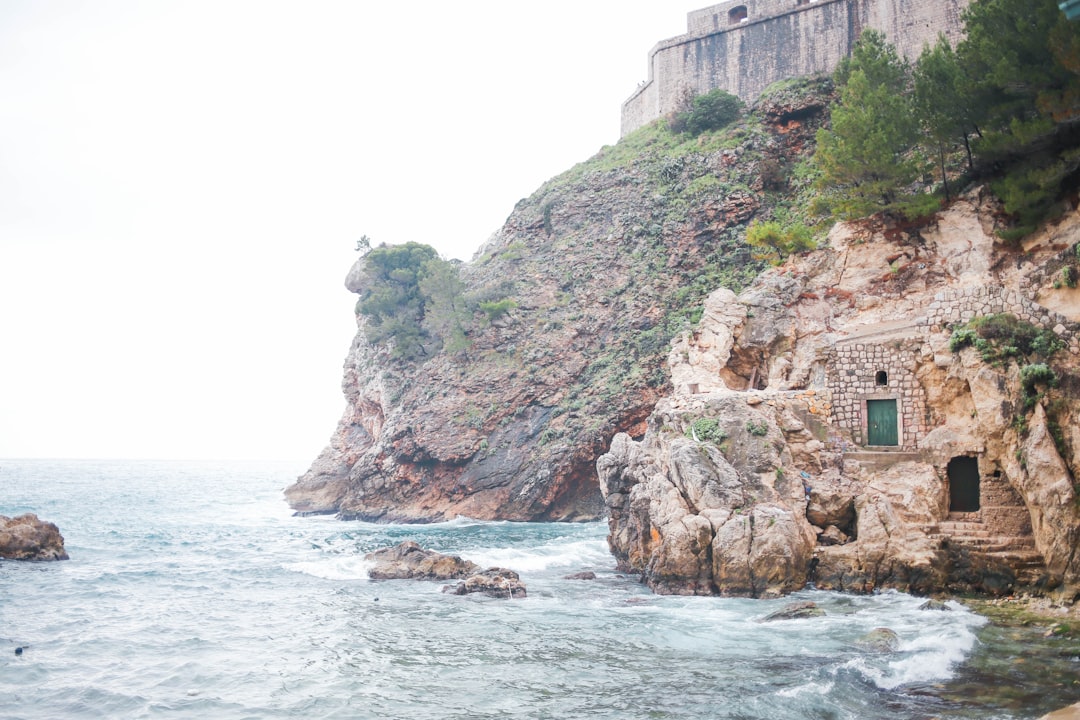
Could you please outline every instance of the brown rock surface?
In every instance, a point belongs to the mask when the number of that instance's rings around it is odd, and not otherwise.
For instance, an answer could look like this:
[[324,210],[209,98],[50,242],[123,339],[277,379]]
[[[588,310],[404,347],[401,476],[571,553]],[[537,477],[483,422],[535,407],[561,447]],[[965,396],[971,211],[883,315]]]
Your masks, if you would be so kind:
[[524,599],[527,595],[526,586],[521,582],[517,573],[511,570],[494,567],[471,575],[455,586],[447,586],[443,591],[451,594],[462,595],[477,593],[500,599]]
[[394,579],[412,579],[447,580],[464,578],[481,571],[481,567],[457,556],[448,555],[424,549],[413,541],[406,541],[392,547],[381,549],[365,555],[365,560],[375,563],[368,571],[369,578],[381,580]]
[[[996,594],[1080,585],[1080,510],[1075,489],[1080,441],[1080,327],[1032,300],[1046,273],[1041,263],[1074,257],[1080,234],[1080,215],[1074,213],[1030,239],[1024,257],[1003,261],[1008,251],[994,243],[994,204],[976,190],[920,230],[870,222],[834,227],[827,246],[765,273],[739,295],[721,288],[707,298],[701,323],[675,343],[669,356],[674,394],[658,403],[640,442],[619,434],[597,465],[610,516],[610,544],[621,569],[638,572],[657,592],[771,595],[802,587],[808,576],[819,588],[866,592],[890,586],[920,593],[945,590]],[[974,348],[950,350],[950,329],[968,319],[1005,312],[1057,335],[1064,347],[1048,358],[1060,384],[1039,386],[1038,398],[1024,394],[1020,367],[1038,360],[1020,355],[990,363]],[[898,440],[870,446],[866,416],[869,400],[885,397],[896,403]],[[955,498],[951,462],[968,459],[977,472],[975,509],[954,511]],[[707,420],[722,431],[712,438],[698,438],[690,429]]]
[[[772,201],[758,180],[764,163],[778,168],[797,160],[822,119],[830,84],[826,82],[793,100],[773,99],[750,131],[754,141],[734,147],[718,141],[675,159],[647,152],[624,160],[618,148],[605,148],[595,158],[546,183],[534,195],[519,202],[505,224],[459,272],[472,302],[510,298],[517,306],[491,323],[478,314],[468,332],[468,348],[456,354],[442,352],[412,363],[393,358],[390,347],[368,343],[362,325],[346,358],[343,385],[347,406],[328,446],[286,495],[294,509],[302,513],[336,513],[343,519],[415,522],[466,516],[482,519],[539,520],[588,520],[604,513],[594,464],[618,431],[641,436],[645,420],[667,385],[663,362],[671,340],[711,287],[703,279],[721,275],[747,282],[761,269],[742,243],[744,225]],[[358,263],[346,282],[351,292],[363,291],[362,263]]]
[[64,540],[55,524],[39,520],[34,513],[27,513],[13,518],[0,515],[0,558],[15,560],[46,561],[70,559],[64,548]]

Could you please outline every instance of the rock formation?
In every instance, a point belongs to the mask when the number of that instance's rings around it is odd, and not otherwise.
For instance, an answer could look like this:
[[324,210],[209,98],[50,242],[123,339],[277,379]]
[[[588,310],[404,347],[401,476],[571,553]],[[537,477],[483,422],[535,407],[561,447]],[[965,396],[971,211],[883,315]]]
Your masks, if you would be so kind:
[[401,579],[447,580],[465,578],[482,570],[480,566],[456,556],[448,555],[424,549],[413,541],[405,541],[395,546],[378,550],[365,555],[365,560],[374,563],[368,572],[370,578],[378,580]]
[[407,579],[434,580],[463,580],[456,585],[444,587],[443,591],[451,594],[462,595],[480,593],[493,597],[512,599],[523,599],[528,594],[516,571],[495,567],[484,569],[472,562],[458,557],[424,549],[413,541],[405,541],[395,546],[378,550],[365,555],[365,560],[374,563],[368,572],[370,578],[376,580]]
[[[299,513],[336,513],[343,519],[414,522],[442,520],[460,515],[483,519],[536,520],[588,520],[604,513],[594,463],[617,431],[637,436],[667,383],[664,360],[671,338],[690,323],[704,296],[722,281],[748,282],[761,267],[742,243],[745,224],[768,203],[763,177],[780,178],[779,168],[800,159],[821,120],[832,89],[826,80],[766,96],[740,126],[694,141],[678,155],[607,147],[593,159],[548,182],[530,198],[520,201],[504,225],[459,272],[473,302],[508,300],[517,304],[505,315],[489,320],[480,313],[469,329],[467,348],[414,361],[394,359],[391,346],[370,344],[364,333],[363,319],[346,361],[343,385],[347,406],[329,445],[286,496]],[[364,290],[363,258],[345,283],[354,293]]]
[[[861,592],[892,586],[919,593],[942,589],[1002,593],[1024,586],[1076,588],[1080,580],[1080,515],[1075,487],[1080,433],[1077,429],[1080,304],[1068,301],[1075,291],[1052,282],[1057,266],[1077,263],[1080,217],[1076,212],[1032,238],[1022,253],[1001,248],[994,241],[995,206],[977,190],[922,228],[876,227],[868,223],[835,226],[827,246],[768,271],[740,296],[720,288],[708,298],[700,326],[676,344],[669,358],[675,394],[658,403],[642,440],[619,434],[597,465],[612,529],[608,540],[622,570],[638,572],[657,592],[771,596],[815,582],[818,587]],[[1050,359],[1042,369],[1011,335],[965,347],[950,333],[956,326],[991,315],[997,318],[986,326],[1036,338]]]
[[0,515],[0,558],[15,560],[48,561],[70,559],[64,548],[64,540],[55,524],[39,520],[34,513],[27,513],[13,518]]
[[524,599],[527,595],[526,586],[521,582],[518,573],[504,568],[493,567],[469,576],[455,586],[448,586],[444,588],[444,592],[457,595],[464,595],[478,593],[491,597],[503,599]]

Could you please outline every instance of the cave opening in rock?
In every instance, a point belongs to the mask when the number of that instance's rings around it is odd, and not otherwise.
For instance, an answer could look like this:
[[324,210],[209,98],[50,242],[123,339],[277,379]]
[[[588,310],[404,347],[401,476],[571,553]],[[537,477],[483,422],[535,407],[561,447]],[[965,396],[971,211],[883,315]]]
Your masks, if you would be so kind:
[[948,464],[947,473],[949,484],[950,512],[977,512],[980,508],[980,477],[977,459],[969,456],[954,457]]

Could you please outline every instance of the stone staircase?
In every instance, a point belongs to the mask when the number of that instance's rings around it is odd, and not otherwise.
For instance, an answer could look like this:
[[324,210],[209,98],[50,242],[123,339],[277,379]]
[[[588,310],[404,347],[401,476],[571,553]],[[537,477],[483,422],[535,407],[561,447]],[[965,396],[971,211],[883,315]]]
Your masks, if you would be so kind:
[[981,519],[978,513],[964,513],[952,512],[934,528],[928,528],[932,536],[945,537],[952,543],[989,558],[995,559],[1008,565],[1016,571],[1018,585],[1034,584],[1046,570],[1044,559],[1035,546],[1034,539],[1031,535],[1008,536],[995,533],[988,529]]
[[867,470],[877,472],[882,471],[896,464],[903,462],[923,462],[926,458],[925,454],[920,452],[898,450],[868,450],[846,451],[843,456],[845,461],[852,460],[857,461],[861,467]]

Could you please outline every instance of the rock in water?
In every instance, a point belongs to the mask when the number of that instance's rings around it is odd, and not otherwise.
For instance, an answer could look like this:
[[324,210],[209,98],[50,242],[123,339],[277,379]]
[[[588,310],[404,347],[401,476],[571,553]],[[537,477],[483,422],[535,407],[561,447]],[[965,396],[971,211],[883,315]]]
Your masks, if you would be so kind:
[[14,518],[10,518],[0,515],[0,558],[16,560],[45,561],[66,560],[70,558],[64,548],[64,540],[55,524],[42,521],[33,513],[27,513]]
[[875,628],[868,633],[857,640],[856,644],[863,648],[877,652],[895,652],[899,647],[899,637],[895,632],[887,628]]
[[580,572],[564,576],[564,579],[571,580],[595,580],[596,576],[595,572],[589,571]]
[[442,580],[464,580],[455,586],[448,586],[442,591],[459,595],[479,593],[498,598],[520,599],[526,597],[526,588],[515,571],[495,567],[484,570],[477,564],[459,557],[424,549],[414,541],[405,541],[395,546],[365,554],[365,560],[375,563],[368,573],[370,578],[378,580],[401,579]]
[[787,604],[783,608],[768,615],[758,622],[768,622],[779,620],[801,619],[824,616],[826,613],[821,609],[812,601],[802,601]]
[[464,595],[474,593],[481,593],[491,597],[507,599],[522,599],[526,597],[526,588],[515,571],[494,567],[470,576],[456,586],[447,586],[443,592],[459,595]]
[[951,608],[942,601],[934,599],[929,599],[919,606],[919,610],[946,611],[951,611]]
[[481,571],[481,567],[457,556],[447,555],[421,548],[415,541],[405,541],[396,546],[379,550],[366,554],[364,559],[375,563],[368,573],[370,578],[379,580],[394,579],[414,579],[447,580],[465,578]]

